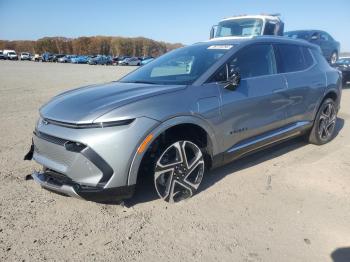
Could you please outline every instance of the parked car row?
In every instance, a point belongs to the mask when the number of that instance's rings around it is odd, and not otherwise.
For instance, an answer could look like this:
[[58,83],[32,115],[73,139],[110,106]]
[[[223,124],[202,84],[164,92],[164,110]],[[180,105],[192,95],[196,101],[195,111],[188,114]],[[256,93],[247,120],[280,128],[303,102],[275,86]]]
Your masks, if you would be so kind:
[[7,60],[25,60],[39,62],[51,62],[68,63],[79,64],[102,65],[115,65],[126,66],[124,65],[133,66],[140,66],[148,63],[155,59],[154,57],[148,56],[139,57],[123,56],[117,56],[115,57],[103,55],[74,55],[58,54],[54,54],[46,52],[41,55],[37,54],[33,55],[29,52],[21,52],[19,56],[17,54],[14,50],[0,50],[0,59]]

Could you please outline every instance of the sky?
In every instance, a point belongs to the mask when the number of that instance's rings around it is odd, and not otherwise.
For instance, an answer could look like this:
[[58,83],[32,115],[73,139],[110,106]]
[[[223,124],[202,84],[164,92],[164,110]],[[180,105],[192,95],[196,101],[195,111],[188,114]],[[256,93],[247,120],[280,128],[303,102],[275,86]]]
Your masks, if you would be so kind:
[[133,37],[140,36],[173,43],[178,42],[185,44],[189,44],[208,39],[210,28],[223,18],[241,14],[279,13],[285,23],[285,31],[301,29],[319,29],[324,30],[331,34],[336,40],[340,42],[342,51],[350,51],[350,0],[294,0],[290,1],[280,0],[122,0],[0,0],[0,39],[7,40],[34,40],[46,36],[59,36],[72,37],[100,35]]

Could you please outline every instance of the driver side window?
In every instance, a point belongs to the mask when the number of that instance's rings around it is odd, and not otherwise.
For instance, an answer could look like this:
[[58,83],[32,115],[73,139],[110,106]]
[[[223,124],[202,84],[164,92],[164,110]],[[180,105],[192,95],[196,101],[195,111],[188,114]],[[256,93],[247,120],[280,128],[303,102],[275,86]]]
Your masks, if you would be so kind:
[[261,76],[268,75],[272,75],[277,73],[276,64],[273,45],[268,44],[256,44],[247,47],[241,50],[228,61],[227,66],[225,66],[220,70],[213,76],[212,81],[219,82],[226,81],[228,76],[231,72],[236,71],[240,73],[242,79]]

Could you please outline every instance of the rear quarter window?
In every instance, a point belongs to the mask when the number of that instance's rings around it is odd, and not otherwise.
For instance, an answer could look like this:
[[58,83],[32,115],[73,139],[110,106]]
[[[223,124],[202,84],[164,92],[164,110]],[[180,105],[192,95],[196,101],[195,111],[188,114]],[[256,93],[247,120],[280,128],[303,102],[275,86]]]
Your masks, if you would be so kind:
[[[295,72],[304,70],[308,68],[312,63],[312,57],[308,57],[303,47],[297,45],[287,44],[279,44],[275,47],[277,48],[278,58],[278,72],[281,73]],[[308,61],[307,63],[304,57],[305,56],[307,56]]]
[[302,47],[302,50],[304,59],[305,67],[307,68],[311,67],[314,63],[314,60],[310,52],[310,49],[306,47]]

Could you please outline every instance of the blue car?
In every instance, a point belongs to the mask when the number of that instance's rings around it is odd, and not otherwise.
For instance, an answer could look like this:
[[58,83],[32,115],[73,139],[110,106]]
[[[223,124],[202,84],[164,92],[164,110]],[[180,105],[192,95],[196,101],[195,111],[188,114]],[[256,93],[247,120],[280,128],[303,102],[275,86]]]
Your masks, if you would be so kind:
[[78,64],[87,64],[88,62],[88,57],[86,56],[78,56],[71,58],[71,63]]
[[113,62],[111,57],[103,55],[99,55],[93,58],[91,58],[88,60],[88,64],[93,65],[112,65],[112,61]]
[[42,54],[42,62],[52,62],[53,56],[54,55],[48,52],[46,52]]
[[306,40],[307,41],[320,47],[323,55],[330,64],[334,64],[338,60],[340,49],[340,43],[335,40],[334,40],[332,36],[326,32],[318,30],[297,30],[299,31],[295,31],[285,32],[284,35],[288,37]]

